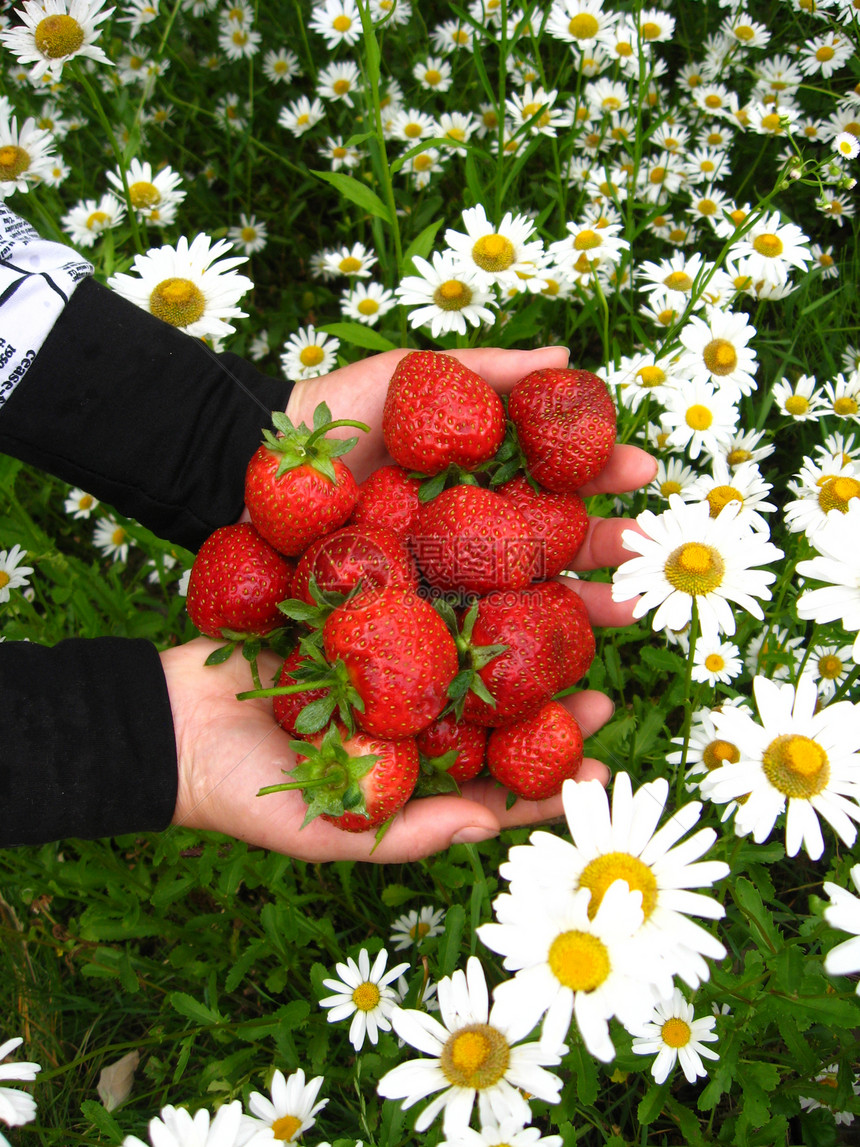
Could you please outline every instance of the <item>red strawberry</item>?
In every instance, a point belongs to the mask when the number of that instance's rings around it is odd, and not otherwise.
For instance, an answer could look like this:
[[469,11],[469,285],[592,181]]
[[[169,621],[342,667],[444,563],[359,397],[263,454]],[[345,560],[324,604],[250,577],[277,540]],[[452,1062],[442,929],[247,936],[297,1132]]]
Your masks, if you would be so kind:
[[357,725],[366,732],[392,739],[412,737],[440,714],[448,699],[447,690],[458,671],[458,652],[446,625],[427,600],[400,586],[389,586],[381,590],[362,591],[331,612],[323,626],[323,649],[330,663],[342,662],[352,688],[358,693],[364,707],[354,713]]
[[583,500],[576,492],[556,493],[542,488],[535,490],[524,475],[519,474],[512,479],[497,487],[497,492],[512,502],[527,520],[535,537],[542,540],[542,563],[537,578],[552,578],[567,569],[584,541],[588,527],[588,514]]
[[359,832],[367,831],[384,823],[404,805],[414,791],[419,769],[418,751],[413,739],[406,739],[395,742],[359,733],[349,736],[338,724],[332,724],[327,731],[304,742],[292,742],[291,746],[296,753],[296,766],[288,773],[292,780],[261,789],[257,795],[299,789],[308,807],[303,826],[318,816],[344,831]]
[[614,448],[616,433],[616,413],[614,404],[604,381],[590,371],[570,369],[544,369],[533,372],[517,382],[511,392],[508,404],[508,415],[514,426],[530,474],[541,486],[556,492],[570,492],[590,481],[604,468]]
[[506,422],[504,408],[500,398],[487,382],[452,356],[434,351],[413,351],[400,360],[390,380],[383,412],[382,428],[386,446],[396,462],[406,469],[429,475],[439,474],[452,464],[470,472],[492,458],[503,441]]
[[296,429],[284,414],[273,413],[273,425],[282,434],[278,437],[264,430],[264,441],[252,457],[247,468],[245,482],[245,501],[252,521],[263,536],[283,554],[294,556],[301,554],[314,539],[343,525],[354,509],[359,492],[353,474],[340,457],[355,445],[355,439],[337,439],[324,437],[328,430],[341,425],[352,425],[367,430],[365,424],[343,420],[331,423],[328,408],[322,403],[314,412],[314,430],[310,431],[304,424]]
[[206,539],[195,559],[189,579],[186,606],[190,618],[200,632],[212,638],[262,636],[285,624],[286,620],[277,604],[289,595],[295,564],[275,550],[259,533],[252,524],[247,522],[218,528]]
[[372,472],[359,486],[358,499],[349,523],[360,525],[385,526],[391,529],[399,536],[405,538],[413,532],[420,504],[418,492],[421,484],[420,479],[410,477],[406,470],[396,465],[386,465]]
[[421,507],[416,534],[413,538],[413,552],[427,580],[437,589],[482,595],[497,590],[522,588],[531,581],[539,566],[540,546],[527,521],[511,501],[491,490],[471,485],[459,485],[443,491]]
[[583,738],[577,722],[559,702],[550,701],[535,713],[516,722],[492,731],[487,744],[487,765],[492,776],[517,796],[529,800],[542,800],[560,794],[564,780],[575,778],[583,760]]
[[596,646],[595,638],[586,607],[577,592],[564,582],[550,581],[540,586],[540,593],[535,602],[535,609],[545,613],[547,617],[555,619],[563,638],[563,675],[558,689],[565,689],[577,683],[584,676],[594,659]]
[[292,597],[313,604],[309,586],[312,576],[321,590],[347,594],[361,580],[362,586],[366,588],[400,585],[413,589],[417,589],[417,575],[413,561],[404,543],[389,529],[382,527],[360,526],[349,524],[313,542],[299,560],[293,580]]
[[532,597],[540,594],[544,587],[539,585],[516,591],[491,594],[479,600],[469,636],[470,649],[479,656],[481,647],[505,647],[477,670],[477,676],[495,703],[489,702],[472,688],[464,697],[463,718],[470,723],[483,726],[501,726],[516,720],[546,704],[560,688],[564,670],[562,634],[556,620],[549,612],[535,610]]
[[[458,784],[473,779],[481,770],[484,763],[487,734],[486,728],[459,722],[451,712],[440,717],[420,732],[416,738],[417,746],[422,759],[422,774],[428,771],[435,772],[444,769],[445,776]],[[441,759],[447,758],[451,754],[451,763],[439,763]]]
[[[290,694],[280,694],[273,696],[272,700],[275,719],[284,730],[292,735],[302,735],[306,730],[300,731],[296,726],[303,709],[313,702],[322,700],[330,691],[326,688],[316,688]],[[310,668],[309,660],[298,644],[282,664],[276,683],[278,687],[295,686],[301,682],[293,675],[299,667]],[[326,724],[328,718],[326,716],[318,725],[319,729]]]

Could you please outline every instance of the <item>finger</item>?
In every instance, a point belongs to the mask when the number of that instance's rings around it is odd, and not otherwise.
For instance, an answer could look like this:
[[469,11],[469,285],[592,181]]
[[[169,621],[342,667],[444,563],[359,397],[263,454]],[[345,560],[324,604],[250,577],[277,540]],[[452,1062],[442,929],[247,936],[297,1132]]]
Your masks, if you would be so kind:
[[559,700],[575,719],[585,740],[590,737],[610,720],[614,712],[614,703],[604,694],[596,690],[583,689],[559,698]]
[[584,571],[617,566],[635,556],[634,552],[623,546],[622,537],[624,531],[635,527],[635,522],[627,518],[608,518],[590,517],[585,540],[568,568],[574,571]]
[[613,601],[611,584],[607,583],[588,582],[563,578],[557,579],[570,585],[582,600],[586,607],[592,627],[599,628],[613,627],[620,628],[632,624],[634,620],[634,611],[638,597],[630,601],[620,602]]
[[618,493],[639,489],[652,481],[657,472],[657,460],[647,452],[635,446],[619,443],[615,447],[605,467],[597,477],[579,489],[578,493],[584,497],[600,493]]
[[569,352],[565,346],[549,346],[526,351],[497,348],[478,348],[450,351],[451,355],[482,377],[501,393],[509,392],[516,382],[534,370],[545,369],[560,369],[568,366]]

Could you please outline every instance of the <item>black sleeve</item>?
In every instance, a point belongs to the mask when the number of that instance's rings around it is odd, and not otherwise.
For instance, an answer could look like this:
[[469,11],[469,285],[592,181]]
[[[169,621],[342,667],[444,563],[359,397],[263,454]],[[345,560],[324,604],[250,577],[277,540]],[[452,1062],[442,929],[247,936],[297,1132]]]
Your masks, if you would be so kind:
[[173,816],[177,789],[177,761],[169,697],[157,651],[148,641],[110,638],[66,640],[51,649],[22,641],[0,645],[0,742],[3,756],[0,771],[0,847],[31,844],[71,837],[91,838],[166,828]]
[[292,384],[260,374],[250,363],[232,354],[215,355],[200,341],[177,330],[89,278],[78,285],[32,365],[0,411],[0,450],[72,483],[169,540],[195,551],[215,528],[238,520],[244,504],[244,472],[275,410],[284,410]]

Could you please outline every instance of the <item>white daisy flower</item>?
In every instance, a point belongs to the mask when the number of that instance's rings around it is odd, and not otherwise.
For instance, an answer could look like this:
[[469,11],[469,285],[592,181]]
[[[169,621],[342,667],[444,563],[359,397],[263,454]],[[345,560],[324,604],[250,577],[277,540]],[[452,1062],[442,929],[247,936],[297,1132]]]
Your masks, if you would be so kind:
[[743,671],[743,663],[739,655],[739,649],[733,642],[717,640],[710,642],[698,641],[695,649],[691,674],[693,680],[714,686],[718,683],[728,684]]
[[261,33],[247,25],[228,20],[221,28],[218,35],[218,41],[219,47],[229,60],[236,60],[252,58],[258,53],[262,37]]
[[786,680],[795,676],[798,657],[803,641],[802,635],[792,636],[786,628],[775,625],[771,625],[760,630],[751,637],[747,646],[744,659],[745,667],[750,675],[762,674],[772,680]]
[[344,316],[367,325],[374,325],[397,304],[394,292],[375,282],[366,283],[360,280],[342,294],[341,309]]
[[370,0],[370,14],[373,21],[378,23],[384,21],[386,25],[394,26],[407,24],[412,17],[412,9],[410,0]]
[[[822,1107],[829,1111],[833,1118],[836,1125],[849,1125],[853,1123],[855,1117],[852,1112],[836,1110],[831,1104],[812,1097],[799,1097],[799,1102],[802,1110],[809,1111]],[[838,1086],[839,1065],[833,1062],[822,1072],[815,1076],[814,1082],[823,1085],[822,1091],[833,1092]],[[854,1096],[860,1095],[860,1077],[853,1075],[851,1085]]]
[[667,1079],[678,1062],[687,1081],[693,1084],[697,1078],[708,1075],[700,1057],[717,1060],[718,1054],[703,1045],[718,1038],[714,1031],[716,1016],[712,1015],[695,1019],[693,1007],[677,988],[671,998],[660,1002],[655,1006],[652,1020],[643,1026],[642,1032],[633,1040],[631,1050],[638,1055],[656,1055],[650,1069],[656,1083],[661,1084]]
[[303,74],[297,55],[289,49],[283,47],[278,49],[270,49],[263,56],[263,71],[266,78],[275,83],[289,83]]
[[20,545],[16,544],[9,550],[0,550],[0,604],[10,601],[10,591],[28,586],[29,582],[29,575],[34,572],[34,568],[20,565],[21,561],[27,556],[27,552]]
[[[152,1147],[236,1147],[242,1116],[242,1105],[240,1099],[220,1106],[213,1119],[207,1109],[200,1109],[193,1116],[185,1109],[167,1106],[162,1109],[159,1116],[149,1122],[149,1140]],[[126,1136],[121,1147],[148,1147],[137,1136]]]
[[[29,1082],[34,1080],[41,1068],[39,1064],[32,1062],[2,1063],[7,1056],[24,1042],[21,1037],[14,1037],[0,1044],[0,1119],[9,1126],[20,1126],[33,1121],[36,1116],[37,1105],[32,1096],[16,1088],[5,1086],[8,1082]],[[0,1138],[5,1140],[1,1133]]]
[[717,455],[712,459],[712,475],[702,475],[694,482],[687,486],[682,495],[685,501],[694,502],[703,500],[708,503],[711,516],[716,518],[729,503],[739,503],[737,522],[747,524],[756,531],[769,533],[769,524],[759,511],[776,511],[776,505],[765,500],[773,487],[764,480],[756,463],[750,461],[731,470],[724,456]]
[[680,458],[659,458],[657,462],[657,473],[648,488],[648,493],[653,494],[667,501],[671,494],[682,494],[697,478],[697,472]]
[[246,256],[222,257],[232,250],[232,244],[224,239],[215,241],[201,233],[190,243],[184,235],[180,237],[175,247],[166,245],[136,256],[132,265],[134,275],[121,273],[110,277],[107,284],[125,298],[164,321],[183,330],[193,337],[216,338],[232,333],[236,328],[226,320],[247,315],[234,304],[254,285],[251,279],[236,273],[235,268],[248,260]]
[[642,281],[644,290],[652,297],[658,297],[668,305],[683,311],[694,297],[693,292],[695,280],[702,272],[706,264],[701,254],[697,252],[689,253],[677,252],[657,263],[646,260],[637,266],[636,277]]
[[330,63],[320,70],[317,76],[317,93],[321,98],[337,102],[342,101],[352,107],[354,96],[358,93],[361,83],[361,75],[357,64],[351,60],[343,60]]
[[[148,223],[162,225],[171,223],[175,217],[177,207],[186,198],[186,191],[178,189],[183,179],[167,165],[154,174],[150,163],[133,158],[125,174],[129,200],[139,219]],[[115,189],[119,197],[125,200],[126,194],[122,171],[106,171],[106,179]]]
[[391,1017],[394,1030],[405,1042],[426,1053],[427,1058],[403,1062],[380,1079],[377,1090],[382,1097],[401,1100],[404,1109],[439,1091],[416,1119],[415,1130],[419,1134],[430,1126],[439,1113],[443,1113],[443,1133],[448,1139],[469,1125],[476,1097],[482,1124],[512,1119],[523,1125],[531,1122],[532,1112],[522,1092],[549,1103],[559,1102],[562,1080],[545,1069],[560,1064],[560,1049],[549,1049],[537,1042],[519,1043],[533,1028],[531,1017],[511,1016],[505,1024],[500,1021],[495,1003],[491,1011],[483,967],[475,957],[469,958],[465,971],[459,970],[439,981],[437,988],[442,1022],[420,1010],[395,1009]]
[[[734,432],[740,414],[735,404],[736,396],[732,391],[725,392],[700,378],[668,390],[662,398],[666,408],[660,415],[660,423],[668,433],[667,445],[670,449],[685,450],[694,461],[704,449],[712,457],[720,453],[720,448]],[[682,368],[679,362],[677,366],[679,374]]]
[[832,514],[811,541],[817,553],[816,557],[798,562],[797,571],[803,578],[824,583],[820,588],[804,588],[796,603],[798,618],[823,624],[839,620],[846,631],[857,633],[852,652],[854,662],[860,662],[860,552],[857,545],[858,530],[860,530],[860,499],[852,499],[845,514]]
[[746,267],[755,280],[764,279],[767,283],[780,284],[786,282],[792,267],[804,273],[812,261],[808,237],[800,228],[791,223],[784,222],[778,212],[773,212],[758,220],[747,233],[729,248],[729,257],[745,260]]
[[89,199],[81,200],[62,217],[61,225],[76,246],[87,248],[92,247],[104,232],[119,225],[125,217],[126,211],[125,205],[111,193],[102,194],[99,200]]
[[[852,938],[837,945],[826,954],[824,964],[825,971],[831,975],[853,975],[860,971],[860,898],[830,880],[823,883],[823,891],[830,899],[831,903],[824,910],[824,918],[831,928],[853,934]],[[856,889],[860,893],[860,864],[855,864],[850,871],[852,881]],[[860,980],[855,990],[860,996]]]
[[772,394],[774,402],[778,409],[796,421],[816,421],[822,417],[825,412],[825,404],[814,375],[801,375],[793,382],[784,378],[773,385]]
[[370,276],[372,268],[377,261],[376,255],[367,249],[364,244],[358,242],[348,246],[344,246],[324,253],[322,264],[323,271],[335,276],[340,275],[364,279]]
[[603,376],[608,385],[614,388],[621,403],[635,412],[644,401],[664,402],[668,391],[680,385],[683,378],[677,374],[675,360],[646,351],[641,351],[628,356],[622,356],[617,367],[604,369]]
[[451,64],[441,57],[429,56],[428,58],[414,65],[412,71],[414,77],[425,90],[444,92],[450,88],[452,81],[452,71]]
[[[481,204],[463,211],[462,217],[466,230],[465,234],[448,228],[445,233],[445,240],[449,248],[459,255],[463,266],[475,272],[478,283],[484,287],[518,285],[518,273],[533,275],[535,264],[539,265],[544,255],[543,241],[532,237],[535,233],[534,223],[528,216],[507,212],[497,229],[490,222]],[[546,285],[543,279],[538,290]]]
[[634,891],[620,878],[603,890],[596,908],[592,891],[585,887],[563,897],[534,887],[525,894],[502,894],[493,902],[497,923],[483,924],[476,930],[484,945],[503,956],[503,967],[515,975],[495,988],[496,1014],[511,1020],[516,1016],[528,1016],[534,1026],[543,1019],[541,1040],[548,1049],[562,1045],[574,1018],[588,1052],[605,1063],[613,1059],[616,1051],[609,1032],[609,1020],[616,1016],[628,1029],[637,1027],[658,995],[650,977],[664,979],[657,957],[636,941],[643,919],[643,896],[638,888]]
[[802,846],[813,861],[820,858],[825,848],[818,816],[824,817],[847,847],[852,847],[857,836],[853,821],[860,821],[860,727],[857,706],[848,701],[836,702],[817,710],[818,693],[810,678],[801,678],[796,687],[756,676],[752,687],[761,724],[741,710],[729,709],[714,713],[713,720],[718,733],[739,746],[741,757],[737,764],[725,764],[702,781],[702,794],[717,804],[746,797],[737,807],[734,824],[737,836],[752,835],[756,844],[768,839],[778,816],[785,811],[786,853],[794,857]]
[[770,600],[771,594],[767,588],[777,577],[772,571],[753,568],[783,558],[783,552],[735,518],[738,510],[732,503],[713,519],[705,502],[686,506],[679,495],[670,495],[669,509],[658,515],[646,510],[635,519],[640,532],[625,530],[621,536],[624,547],[641,556],[626,561],[613,573],[612,600],[627,601],[638,597],[633,613],[636,619],[656,608],[651,627],[681,631],[691,620],[694,601],[697,607],[703,639],[708,640],[721,633],[733,636],[736,626],[730,601],[763,621],[764,614],[756,598]]
[[757,333],[744,312],[724,312],[712,310],[705,319],[691,315],[679,335],[684,350],[679,359],[678,372],[687,372],[692,379],[711,379],[720,389],[721,393],[728,391],[738,396],[751,394],[757,387],[753,376],[758,367],[755,352],[746,345]]
[[834,456],[846,463],[851,462],[860,463],[860,436],[856,441],[854,434],[844,435],[838,432],[826,436],[824,442],[816,445],[814,449],[817,457],[825,459],[829,459]]
[[126,0],[123,9],[123,15],[118,18],[120,22],[126,22],[130,24],[129,34],[133,37],[137,35],[145,25],[151,23],[158,18],[160,0]]
[[558,94],[556,90],[547,91],[541,86],[533,87],[531,83],[526,83],[522,91],[514,94],[506,100],[506,107],[512,130],[516,132],[526,130],[532,135],[556,136],[559,128],[571,127],[572,118],[569,112],[554,106]]
[[805,458],[799,474],[788,483],[788,490],[796,496],[784,506],[784,516],[786,527],[792,532],[805,532],[811,541],[832,513],[845,514],[851,502],[860,500],[860,467],[853,462],[844,463],[841,455],[818,460]]
[[830,413],[841,418],[850,418],[860,422],[860,371],[856,371],[847,379],[841,374],[837,374],[834,379],[824,382],[824,393],[825,405]]
[[258,252],[266,246],[268,239],[267,227],[265,223],[257,220],[256,216],[240,213],[238,225],[231,226],[227,233],[227,239],[234,245],[248,255]]
[[438,52],[472,51],[474,44],[474,33],[470,24],[464,23],[457,19],[444,21],[431,31],[431,42],[434,50]]
[[125,527],[110,517],[104,517],[98,521],[95,527],[93,538],[93,544],[102,552],[103,556],[111,558],[116,562],[127,562],[129,547],[135,544]]
[[735,469],[747,462],[759,462],[773,454],[775,447],[772,442],[761,445],[762,441],[765,436],[765,431],[742,431],[733,435],[722,447],[719,452],[721,456],[725,458],[730,468]]
[[361,949],[357,962],[348,956],[346,963],[338,963],[335,968],[340,980],[326,979],[322,983],[336,994],[320,1000],[320,1006],[329,1009],[328,1022],[339,1022],[351,1017],[349,1039],[354,1049],[359,1052],[367,1039],[376,1046],[380,1031],[391,1031],[391,1016],[398,1003],[397,991],[389,985],[410,967],[408,963],[401,963],[386,971],[388,952],[384,949],[380,950],[371,966],[368,949]]
[[854,52],[852,40],[846,35],[836,30],[830,30],[822,35],[808,38],[799,48],[798,65],[805,76],[819,74],[825,79],[830,77],[833,72],[843,67],[851,58]]
[[325,143],[318,148],[319,154],[328,160],[333,171],[355,168],[361,161],[362,153],[355,145],[347,145],[342,136],[326,137]]
[[466,153],[465,145],[477,129],[477,119],[472,112],[451,111],[441,113],[437,119],[437,132],[440,137],[445,139],[450,150],[462,154]]
[[19,130],[17,120],[0,104],[0,203],[15,192],[26,193],[30,186],[50,179],[52,168],[57,159],[53,149],[54,140],[50,132],[37,127],[34,117],[26,118]]
[[853,664],[852,647],[848,645],[839,646],[834,644],[818,644],[811,650],[802,672],[815,682],[819,695],[825,700],[830,700],[841,682],[846,678]]
[[854,203],[845,192],[840,192],[829,189],[825,189],[815,202],[817,210],[841,227],[854,217],[856,209]]
[[312,324],[291,335],[286,340],[280,360],[286,378],[294,382],[327,374],[334,368],[340,343],[339,339],[322,331],[317,331]]
[[618,264],[630,248],[629,242],[618,235],[624,225],[620,223],[608,223],[602,226],[591,220],[585,220],[579,223],[573,222],[566,223],[567,237],[550,244],[546,251],[557,265],[579,275],[587,275],[598,269],[605,270]]
[[450,330],[466,335],[469,324],[477,328],[482,322],[491,327],[495,321],[495,297],[490,290],[480,285],[477,272],[463,266],[460,259],[452,252],[433,251],[430,261],[414,255],[412,261],[418,274],[404,277],[395,291],[399,304],[415,308],[408,314],[411,327],[429,326],[433,339]]
[[353,45],[359,40],[362,34],[361,18],[355,0],[321,0],[313,7],[309,27],[324,38],[328,47],[332,49],[342,44]]
[[515,1120],[507,1119],[497,1124],[494,1120],[481,1126],[481,1130],[477,1131],[469,1127],[463,1128],[457,1133],[455,1138],[443,1142],[439,1147],[562,1147],[563,1141],[562,1136],[554,1135],[543,1136],[538,1128],[524,1126]]
[[[736,763],[740,758],[740,750],[737,745],[718,736],[713,721],[713,710],[704,709],[694,712],[687,743],[682,736],[672,738],[671,744],[679,746],[678,750],[667,754],[667,763],[677,766],[684,765],[686,771],[685,788],[690,794],[701,789],[702,778],[725,763]],[[749,709],[744,699],[722,699],[719,708],[737,705]],[[735,812],[736,802],[728,802],[720,819],[724,822]]]
[[420,910],[412,909],[395,920],[391,927],[390,938],[395,951],[402,951],[418,945],[422,940],[441,935],[444,931],[445,910],[424,906]]
[[22,23],[0,32],[0,42],[15,55],[19,63],[33,65],[28,76],[32,82],[40,81],[47,73],[54,82],[60,78],[64,64],[78,56],[85,57],[103,64],[112,65],[103,50],[95,44],[101,32],[99,25],[113,13],[113,8],[104,9],[105,0],[25,0],[23,6],[15,11]]
[[315,97],[312,102],[308,97],[303,95],[296,100],[282,108],[278,116],[278,124],[291,132],[294,136],[299,137],[311,129],[325,117],[325,108],[320,99]]
[[98,500],[91,495],[76,487],[70,490],[64,501],[64,511],[74,519],[88,519],[99,504]]
[[269,1097],[257,1092],[252,1093],[248,1101],[249,1115],[243,1115],[240,1130],[243,1147],[262,1147],[266,1144],[295,1143],[303,1133],[314,1125],[316,1114],[327,1105],[328,1099],[316,1101],[324,1076],[315,1077],[306,1083],[303,1069],[299,1069],[286,1078],[280,1070],[275,1071],[272,1078]]
[[611,30],[619,18],[620,14],[610,10],[603,10],[603,0],[554,0],[545,27],[547,33],[555,38],[575,45],[582,49],[588,48],[595,44],[599,39],[611,44]]

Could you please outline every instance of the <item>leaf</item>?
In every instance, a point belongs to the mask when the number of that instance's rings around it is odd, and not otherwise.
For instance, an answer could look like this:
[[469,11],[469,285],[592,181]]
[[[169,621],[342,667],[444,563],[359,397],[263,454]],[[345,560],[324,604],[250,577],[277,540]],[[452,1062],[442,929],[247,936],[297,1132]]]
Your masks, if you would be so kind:
[[386,906],[393,908],[399,907],[415,897],[417,893],[403,885],[399,884],[389,884],[384,887],[381,894],[381,899]]
[[391,226],[393,222],[388,208],[375,192],[357,179],[342,172],[315,170],[310,173],[332,185],[345,198],[358,205],[370,214],[379,218]]
[[577,1042],[571,1048],[570,1054],[576,1083],[576,1092],[580,1103],[586,1107],[592,1106],[597,1100],[599,1088],[598,1074],[594,1058],[585,1050],[584,1046]]
[[668,1081],[659,1085],[655,1083],[651,1084],[643,1098],[638,1105],[637,1114],[639,1122],[646,1125],[654,1121],[662,1112],[669,1089]]
[[458,964],[466,916],[464,907],[460,904],[454,904],[448,910],[446,915],[445,932],[440,943],[439,962],[440,976],[450,976]]
[[744,877],[739,877],[735,883],[732,892],[734,900],[745,916],[755,924],[752,935],[758,947],[763,951],[774,953],[782,949],[784,942],[781,934],[775,925],[769,912],[765,906],[758,891],[752,883]]
[[107,1136],[112,1143],[119,1144],[124,1140],[124,1132],[116,1120],[103,1105],[93,1100],[84,1100],[80,1106],[81,1113],[96,1127],[100,1134]]
[[654,669],[671,673],[679,673],[683,670],[685,663],[684,659],[677,654],[670,650],[646,645],[641,648],[639,652],[641,660],[647,665]]
[[221,1025],[224,1021],[224,1017],[218,1012],[209,1007],[186,992],[172,992],[167,999],[175,1011],[198,1024],[205,1026]]
[[378,351],[384,351],[396,349],[396,344],[387,339],[372,328],[361,323],[345,322],[336,322],[319,326],[319,330],[332,335],[351,345]]
[[404,270],[410,262],[416,256],[426,259],[432,251],[436,236],[444,221],[443,218],[429,224],[411,241],[404,254],[403,259]]

